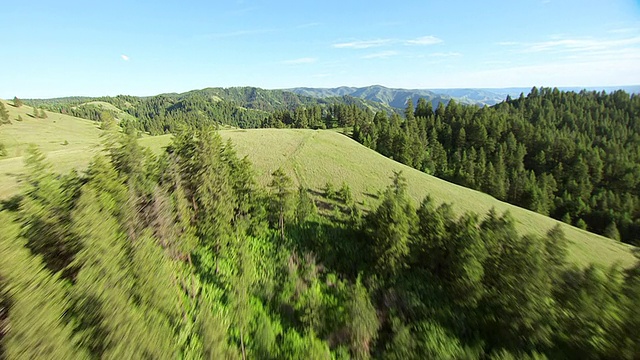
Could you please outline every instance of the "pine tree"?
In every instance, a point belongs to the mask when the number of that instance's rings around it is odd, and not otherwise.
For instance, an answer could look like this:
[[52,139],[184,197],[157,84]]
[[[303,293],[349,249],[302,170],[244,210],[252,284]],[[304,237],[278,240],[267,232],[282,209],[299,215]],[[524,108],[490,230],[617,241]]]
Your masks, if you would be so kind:
[[[285,223],[289,216],[291,210],[292,196],[292,181],[280,167],[272,173],[273,179],[269,185],[272,193],[271,199],[270,212],[273,216],[277,218],[277,226],[282,240],[284,241],[285,235]],[[272,223],[275,223],[276,219],[272,219]]]
[[87,354],[74,345],[72,328],[62,319],[69,305],[65,287],[58,277],[44,269],[38,258],[34,257],[23,247],[24,241],[18,238],[18,232],[11,219],[6,213],[0,213],[0,223],[2,227],[0,234],[0,253],[3,259],[0,263],[0,293],[6,293],[9,299],[8,324],[1,332],[0,343],[0,353],[10,359],[24,359],[47,358],[66,359],[87,358]]
[[111,113],[106,111],[102,111],[99,115],[100,123],[100,129],[108,131],[114,129],[117,125],[115,119]]
[[23,102],[16,96],[14,96],[13,103],[14,106],[18,108],[22,106],[23,104]]
[[185,195],[191,204],[196,232],[202,244],[218,253],[227,245],[232,235],[232,223],[234,216],[234,211],[237,207],[237,199],[235,198],[229,175],[230,170],[223,157],[224,147],[220,136],[208,128],[201,131],[183,131],[177,134],[171,149],[168,149],[175,157]]
[[540,239],[529,236],[517,237],[511,236],[513,224],[511,219],[494,222],[490,225],[493,245],[490,249],[484,268],[485,274],[483,280],[486,292],[480,304],[480,313],[483,314],[482,329],[487,332],[488,349],[503,347],[510,350],[529,349],[551,345],[553,332],[552,326],[557,318],[552,293],[552,278],[547,268],[548,262],[545,244]]
[[139,302],[140,310],[149,329],[148,332],[155,334],[156,343],[154,347],[161,352],[166,352],[166,355],[176,354],[177,349],[175,348],[178,343],[177,332],[182,324],[183,307],[182,294],[176,283],[176,274],[177,264],[172,262],[149,231],[145,231],[133,244],[132,250],[132,273],[135,279],[134,293]]
[[195,331],[199,338],[199,347],[202,349],[192,354],[193,358],[216,359],[235,359],[240,358],[240,354],[227,344],[228,325],[223,320],[219,313],[213,306],[207,297],[201,296],[197,301],[198,307],[194,306],[196,314]]
[[3,102],[1,100],[0,103],[0,125],[7,124],[9,124],[10,123],[8,110],[6,108]]
[[351,289],[351,293],[346,305],[348,319],[347,320],[347,328],[350,338],[350,347],[352,355],[357,359],[365,359],[369,358],[372,346],[378,335],[379,324],[376,311],[370,300],[367,290],[361,282],[360,276],[358,277],[355,284]]
[[227,258],[233,261],[235,266],[234,272],[230,280],[230,303],[235,326],[238,330],[241,350],[243,359],[247,358],[247,353],[246,346],[252,318],[251,300],[253,291],[257,278],[256,270],[250,250],[249,239],[245,238],[237,228],[235,238],[233,244],[229,249],[229,253],[225,254]]
[[615,240],[620,241],[620,233],[614,221],[613,221],[608,224],[603,233],[603,235],[611,239]]
[[385,192],[381,203],[376,210],[368,215],[365,222],[365,231],[372,241],[371,248],[375,261],[375,266],[377,273],[382,274],[388,281],[396,276],[406,265],[409,252],[410,233],[416,224],[416,215],[407,193],[407,182],[400,172],[394,172],[393,183]]
[[[160,292],[165,296],[169,293],[170,284],[154,285],[162,281],[172,281],[163,276],[167,269],[158,268],[153,270],[157,279],[152,282],[141,272],[131,262],[131,256],[140,258],[157,254],[149,249],[150,238],[141,236],[136,239],[140,248],[136,248],[127,234],[125,226],[129,211],[126,206],[127,190],[112,165],[99,157],[89,166],[89,182],[83,186],[82,193],[71,216],[74,235],[83,243],[71,266],[77,270],[72,295],[74,303],[72,312],[77,324],[80,342],[95,354],[108,358],[113,358],[149,356],[156,358],[173,357],[176,353],[168,318],[163,312],[174,311],[170,306],[160,306],[160,300],[147,297]],[[156,257],[149,265],[161,267],[164,262]],[[138,294],[136,290],[140,285],[146,294]],[[138,279],[149,284],[142,285],[135,283]],[[168,288],[156,289],[160,286]]]
[[298,224],[302,224],[309,218],[317,214],[317,209],[315,204],[313,200],[309,195],[307,189],[301,186],[298,189],[297,203],[296,210],[296,217]]
[[72,295],[75,301],[73,312],[77,320],[81,344],[102,357],[125,356],[143,356],[145,344],[140,344],[145,332],[144,323],[135,309],[132,299],[134,283],[128,260],[130,249],[127,245],[125,236],[112,212],[116,204],[109,195],[99,193],[96,189],[84,188],[73,216],[73,226],[75,234],[83,241],[83,248],[76,257],[73,266],[79,269]]
[[21,203],[19,214],[19,220],[21,224],[22,236],[27,239],[27,247],[35,253],[43,256],[43,260],[48,269],[54,272],[64,270],[71,262],[79,247],[78,241],[70,233],[69,218],[72,205],[78,186],[72,176],[65,182],[53,173],[51,164],[46,161],[44,155],[36,146],[32,144],[27,150],[25,161],[26,173],[22,178],[24,186],[23,191],[24,197]]

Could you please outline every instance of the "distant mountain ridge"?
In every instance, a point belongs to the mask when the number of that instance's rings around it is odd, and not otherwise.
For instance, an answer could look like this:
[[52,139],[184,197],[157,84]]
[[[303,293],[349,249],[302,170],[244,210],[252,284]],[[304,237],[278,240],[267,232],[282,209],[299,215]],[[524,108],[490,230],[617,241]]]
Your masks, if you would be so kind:
[[300,88],[284,89],[300,95],[309,96],[319,98],[342,96],[348,96],[384,104],[394,108],[405,108],[408,98],[411,98],[415,104],[419,98],[424,98],[436,105],[442,102],[446,104],[453,98],[467,104],[492,105],[500,101],[504,100],[504,97],[498,99],[497,96],[487,99],[483,102],[461,96],[457,97],[442,93],[437,93],[431,90],[421,89],[411,89],[389,88],[378,85],[372,85],[374,86],[358,87],[316,88],[310,88],[306,87]]
[[[394,108],[404,108],[410,97],[415,105],[419,98],[424,98],[436,106],[441,102],[447,103],[453,99],[459,103],[483,106],[487,105],[491,106],[503,101],[507,96],[516,97],[521,93],[528,94],[532,87],[526,88],[515,87],[511,88],[463,88],[441,89],[413,89],[389,88],[379,85],[373,85],[364,87],[352,87],[344,86],[333,88],[319,88],[303,87],[283,89],[301,95],[319,98],[346,96],[382,103]],[[584,89],[591,91],[603,91],[610,92],[621,89],[629,93],[640,94],[640,85],[627,86],[581,87],[559,87],[558,89],[564,91],[573,91],[578,92]]]

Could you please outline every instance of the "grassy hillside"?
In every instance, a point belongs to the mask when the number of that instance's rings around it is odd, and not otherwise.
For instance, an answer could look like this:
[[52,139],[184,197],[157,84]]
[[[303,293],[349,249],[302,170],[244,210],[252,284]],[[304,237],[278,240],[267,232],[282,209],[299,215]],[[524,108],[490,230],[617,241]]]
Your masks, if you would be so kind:
[[[534,212],[499,201],[488,195],[447,182],[391,160],[334,131],[253,129],[249,130],[221,130],[222,137],[233,141],[239,154],[246,155],[252,160],[260,183],[267,184],[270,180],[270,174],[281,165],[293,177],[295,182],[320,192],[328,180],[338,187],[343,181],[349,184],[357,200],[370,205],[375,203],[378,191],[389,185],[393,171],[402,171],[409,182],[409,193],[417,203],[429,194],[437,203],[447,202],[452,204],[457,215],[469,211],[485,214],[494,207],[500,213],[508,211],[512,214],[521,233],[543,234],[558,223],[572,243],[570,259],[580,264],[591,262],[610,264],[618,261],[627,267],[636,261],[631,253],[632,247],[579,229]],[[143,143],[153,148],[159,149],[170,141],[170,136],[142,139]]]
[[[338,187],[343,181],[349,184],[357,200],[368,205],[375,204],[378,191],[388,186],[392,172],[402,170],[409,183],[409,190],[416,203],[428,194],[438,203],[445,202],[452,203],[457,214],[472,211],[483,214],[493,208],[500,212],[511,211],[521,233],[542,234],[559,223],[572,243],[570,250],[572,260],[580,264],[595,262],[606,264],[617,262],[629,267],[634,261],[631,247],[559,222],[545,216],[498,201],[490,196],[449,183],[393,161],[336,132],[330,131],[257,129],[253,130],[225,130],[220,132],[224,139],[232,139],[239,154],[248,156],[254,164],[258,180],[264,184],[269,183],[271,172],[282,166],[298,183],[320,192],[328,180]],[[0,159],[0,199],[18,192],[17,176],[22,172],[22,160],[21,156],[29,143],[35,143],[45,152],[58,171],[65,172],[73,168],[80,169],[86,166],[99,147],[99,130],[96,123],[58,114],[48,113],[48,119],[35,119],[28,115],[30,107],[16,108],[7,104],[13,124],[0,127],[0,141],[8,145],[9,157]],[[158,152],[170,142],[170,136],[143,137],[140,142]],[[18,115],[24,118],[22,122],[15,121]]]
[[135,117],[127,113],[123,110],[119,108],[112,104],[102,101],[90,101],[79,105],[80,107],[85,106],[93,106],[103,110],[111,111],[115,116],[119,120],[135,120]]
[[[23,166],[23,156],[29,144],[35,144],[46,154],[56,171],[65,172],[75,169],[81,169],[85,167],[99,148],[100,138],[100,131],[96,122],[51,112],[46,112],[47,119],[37,119],[32,116],[32,108],[28,106],[14,107],[11,102],[4,102],[9,113],[12,124],[0,126],[0,140],[7,148],[8,156],[0,159],[0,199],[18,193],[18,178]],[[18,117],[22,117],[23,121],[17,121]]]

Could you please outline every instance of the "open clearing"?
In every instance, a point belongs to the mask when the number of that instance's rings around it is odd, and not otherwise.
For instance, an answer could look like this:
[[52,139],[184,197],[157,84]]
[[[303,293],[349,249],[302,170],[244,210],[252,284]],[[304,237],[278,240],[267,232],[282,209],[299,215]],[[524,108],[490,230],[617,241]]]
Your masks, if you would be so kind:
[[[452,203],[455,213],[474,212],[484,215],[493,207],[500,213],[508,211],[513,215],[519,232],[542,235],[559,223],[571,243],[570,259],[579,265],[593,262],[608,265],[618,262],[625,267],[634,264],[633,247],[587,232],[536,213],[497,200],[489,195],[444,181],[389,159],[337,132],[324,130],[264,129],[248,130],[225,130],[219,131],[223,138],[232,140],[239,155],[248,156],[254,165],[257,179],[262,185],[270,182],[270,174],[281,166],[297,183],[316,191],[321,191],[328,181],[338,187],[344,182],[349,184],[357,201],[372,205],[376,203],[378,192],[389,185],[394,171],[402,171],[408,182],[410,194],[417,204],[429,194],[436,203]],[[66,172],[72,169],[83,169],[100,147],[100,131],[96,123],[60,114],[48,113],[48,119],[36,119],[30,116],[31,107],[15,108],[6,102],[13,124],[0,127],[0,142],[7,144],[9,156],[0,160],[0,198],[5,198],[19,192],[18,176],[22,171],[22,156],[29,143],[36,143],[45,153],[57,172]],[[143,137],[139,141],[157,153],[170,142],[171,136],[166,135],[154,137]],[[19,114],[24,119],[21,123],[15,120]]]

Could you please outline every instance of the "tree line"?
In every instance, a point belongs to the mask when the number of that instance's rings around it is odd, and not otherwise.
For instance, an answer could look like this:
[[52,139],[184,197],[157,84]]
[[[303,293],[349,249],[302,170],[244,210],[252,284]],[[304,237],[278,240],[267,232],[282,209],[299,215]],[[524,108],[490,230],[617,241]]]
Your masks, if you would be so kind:
[[3,202],[0,221],[0,357],[12,358],[282,358],[286,359],[407,358],[603,358],[632,359],[640,355],[639,317],[636,306],[640,300],[640,264],[631,269],[571,266],[566,259],[566,239],[557,227],[541,238],[517,233],[510,215],[498,213],[453,215],[450,204],[436,204],[428,198],[416,206],[407,195],[407,181],[397,172],[375,206],[363,209],[355,202],[347,183],[337,189],[329,183],[317,196],[303,188],[296,188],[287,173],[278,168],[267,188],[257,185],[249,160],[237,156],[232,146],[210,129],[181,130],[162,154],[155,156],[137,143],[137,132],[132,126],[120,135],[113,126],[106,129],[103,152],[94,159],[85,173],[56,174],[41,152],[33,146],[27,153],[22,195]]

